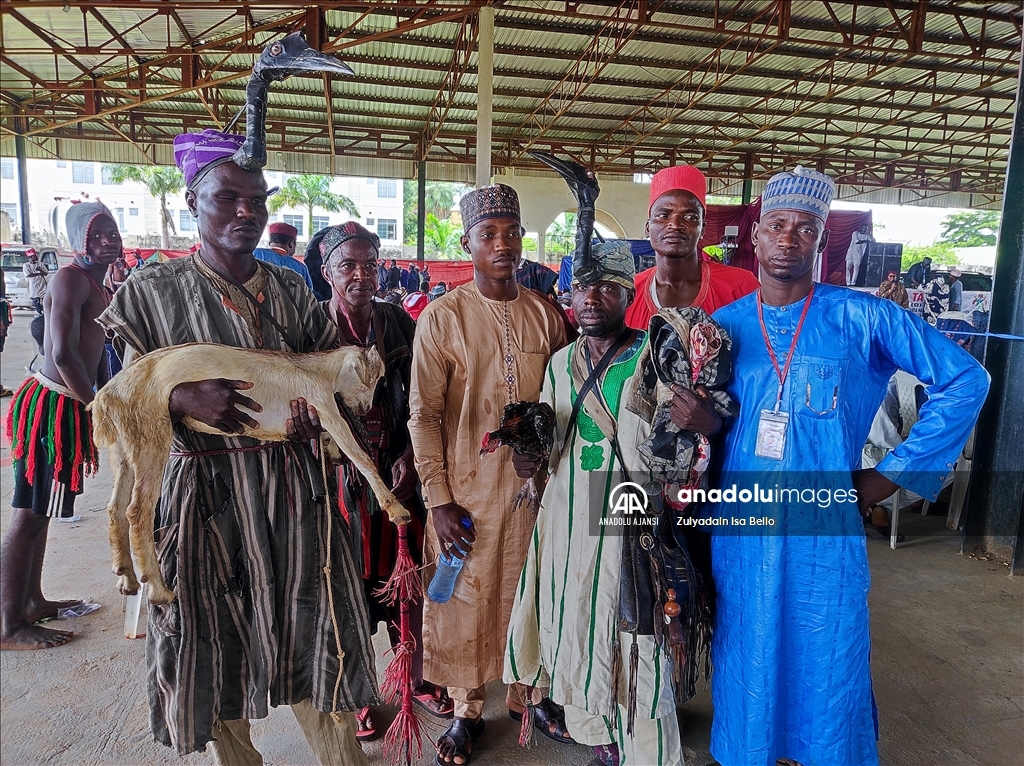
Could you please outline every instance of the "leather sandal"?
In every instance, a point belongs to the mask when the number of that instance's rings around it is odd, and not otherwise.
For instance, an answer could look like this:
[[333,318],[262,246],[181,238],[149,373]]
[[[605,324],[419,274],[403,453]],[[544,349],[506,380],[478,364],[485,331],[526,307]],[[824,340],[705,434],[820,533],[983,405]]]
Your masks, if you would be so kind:
[[[563,708],[549,698],[545,698],[534,707],[534,726],[539,733],[557,742],[569,744],[575,744],[574,740],[568,734]],[[509,718],[522,722],[523,713],[508,709]],[[554,732],[550,729],[554,723]]]
[[[437,753],[435,760],[435,766],[466,766],[471,762],[475,743],[484,732],[485,725],[482,717],[477,719],[468,719],[456,717],[437,741],[435,746]],[[446,760],[441,753],[441,744],[447,739],[451,744],[451,760]]]

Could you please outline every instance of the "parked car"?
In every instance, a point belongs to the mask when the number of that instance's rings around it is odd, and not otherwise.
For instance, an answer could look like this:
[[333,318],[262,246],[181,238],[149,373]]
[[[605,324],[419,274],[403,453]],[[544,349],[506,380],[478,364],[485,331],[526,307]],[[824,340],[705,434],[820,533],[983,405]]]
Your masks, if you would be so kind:
[[51,276],[59,268],[73,262],[73,253],[54,246],[34,246],[18,244],[1,244],[0,255],[7,296],[11,306],[15,308],[32,308],[32,304],[28,297],[28,281],[23,275],[23,266],[28,260],[28,250],[35,250],[39,257],[40,262],[47,266]]
[[[961,310],[970,317],[975,312],[989,312],[991,307],[992,275],[975,272],[962,272],[960,279],[963,286]],[[909,309],[919,315],[923,315],[924,293],[920,288],[907,288],[910,304]],[[875,294],[878,288],[854,287],[857,291]],[[938,273],[948,276],[948,269],[944,268],[940,270],[932,269],[932,276]],[[900,278],[902,283],[905,272]]]
[[[974,312],[989,312],[991,307],[992,275],[975,272],[962,272],[960,279],[962,286],[962,299],[961,310],[970,318]],[[920,315],[923,309],[924,297],[922,290],[915,288],[908,288],[911,309]],[[938,273],[943,274],[948,279],[948,269],[944,268],[940,270],[932,269],[932,278]]]

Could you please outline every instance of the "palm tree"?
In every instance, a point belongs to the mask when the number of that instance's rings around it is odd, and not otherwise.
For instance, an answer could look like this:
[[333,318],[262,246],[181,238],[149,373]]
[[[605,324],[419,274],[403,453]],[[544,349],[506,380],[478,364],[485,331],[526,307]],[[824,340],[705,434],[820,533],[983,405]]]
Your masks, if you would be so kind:
[[460,240],[462,232],[460,227],[448,219],[441,220],[432,213],[427,213],[424,232],[424,249],[440,258],[453,260],[464,259],[465,255],[461,247]]
[[330,191],[331,178],[320,175],[294,175],[288,177],[280,191],[270,199],[268,206],[270,212],[275,213],[284,207],[305,208],[307,212],[308,237],[313,235],[313,212],[316,208],[331,212],[345,212],[357,218],[360,214],[353,201],[347,197]]
[[[452,209],[466,188],[465,184],[454,182],[428,181],[426,185],[426,214],[433,214],[440,222],[450,218]],[[416,183],[409,182],[403,185],[404,209],[404,230],[406,234],[405,244],[411,245],[416,243],[418,201],[417,196],[418,192]]]
[[111,180],[116,183],[123,183],[127,181],[139,182],[146,186],[151,196],[159,200],[161,213],[161,249],[170,249],[170,231],[176,232],[173,220],[167,206],[167,196],[178,194],[184,186],[184,179],[182,174],[177,168],[115,164],[108,167]]
[[431,213],[440,220],[450,219],[452,209],[466,187],[464,184],[453,182],[426,182],[426,207],[427,213]]
[[572,254],[575,247],[576,223],[576,214],[571,212],[560,215],[549,227],[546,233],[545,251],[556,254]]

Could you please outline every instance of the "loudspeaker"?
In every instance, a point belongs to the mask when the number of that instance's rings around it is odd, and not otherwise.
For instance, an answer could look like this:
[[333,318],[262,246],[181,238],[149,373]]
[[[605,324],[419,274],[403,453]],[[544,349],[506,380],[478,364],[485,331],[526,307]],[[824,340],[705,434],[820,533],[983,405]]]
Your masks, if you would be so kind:
[[866,268],[864,270],[864,286],[876,288],[880,286],[886,275],[889,271],[895,271],[899,276],[901,272],[902,243],[888,243],[874,242],[869,245]]

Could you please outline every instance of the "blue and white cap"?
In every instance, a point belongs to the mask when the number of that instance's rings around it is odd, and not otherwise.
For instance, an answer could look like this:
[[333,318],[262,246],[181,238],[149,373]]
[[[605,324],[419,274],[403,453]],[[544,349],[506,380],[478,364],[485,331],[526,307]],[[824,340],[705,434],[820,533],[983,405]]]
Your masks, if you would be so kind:
[[784,171],[771,177],[767,184],[761,197],[761,215],[777,210],[793,210],[810,213],[825,222],[831,203],[835,195],[835,184],[827,175],[798,165],[793,171]]

